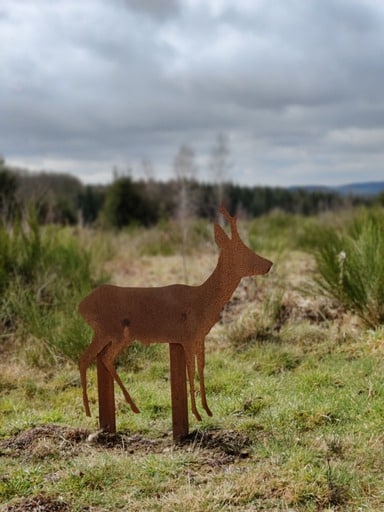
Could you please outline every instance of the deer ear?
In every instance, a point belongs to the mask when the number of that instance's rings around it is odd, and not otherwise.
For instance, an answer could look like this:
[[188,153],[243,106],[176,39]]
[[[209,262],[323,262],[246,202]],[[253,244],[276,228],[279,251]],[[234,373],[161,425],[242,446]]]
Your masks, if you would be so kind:
[[215,223],[214,226],[215,243],[221,248],[225,248],[223,247],[231,241],[225,232],[221,227],[219,224]]

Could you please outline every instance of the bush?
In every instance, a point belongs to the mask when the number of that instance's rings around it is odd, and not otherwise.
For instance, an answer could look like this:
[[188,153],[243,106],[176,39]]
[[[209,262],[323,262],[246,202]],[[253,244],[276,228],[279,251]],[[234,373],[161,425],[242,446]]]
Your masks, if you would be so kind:
[[140,225],[149,226],[153,224],[158,220],[155,206],[148,198],[142,185],[134,182],[130,177],[120,177],[110,186],[107,192],[102,212],[101,211],[102,223],[107,226],[119,229],[133,224]]
[[384,213],[382,208],[360,211],[346,227],[339,229],[329,227],[323,229],[319,227],[317,233],[317,246],[314,252],[318,266],[319,276],[316,281],[322,291],[335,299],[346,308],[353,311],[363,320],[365,324],[373,328],[384,322]]
[[3,218],[10,219],[15,213],[17,209],[16,193],[18,185],[18,181],[16,175],[8,170],[5,165],[4,160],[0,157],[0,212]]
[[83,297],[95,284],[92,278],[90,252],[83,248],[78,239],[73,236],[68,228],[49,227],[43,228],[39,225],[35,214],[31,213],[26,223],[16,221],[10,230],[0,224],[0,325],[7,335],[17,334],[17,339],[23,339],[24,348],[28,349],[26,340],[32,340],[31,344],[40,342],[51,347],[51,355],[59,353],[71,358],[76,359],[85,344],[89,342],[89,333],[76,311],[77,305]]
[[294,250],[305,249],[311,242],[308,236],[311,231],[309,228],[318,224],[318,217],[305,217],[301,215],[286,212],[279,210],[275,211],[257,218],[250,223],[249,232],[249,241],[250,247],[256,251],[273,251],[280,252],[284,250]]

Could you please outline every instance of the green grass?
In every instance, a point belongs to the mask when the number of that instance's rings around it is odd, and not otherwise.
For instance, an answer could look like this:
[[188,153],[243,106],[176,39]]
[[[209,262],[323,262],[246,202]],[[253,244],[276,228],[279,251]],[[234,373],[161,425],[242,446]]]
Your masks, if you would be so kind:
[[[216,429],[244,432],[250,440],[251,452],[249,457],[222,464],[215,461],[216,454],[208,449],[173,448],[169,443],[162,452],[138,450],[133,452],[82,443],[67,452],[59,443],[40,438],[33,448],[13,455],[4,450],[0,459],[0,496],[4,503],[43,492],[51,496],[61,496],[77,511],[86,505],[102,510],[130,509],[163,510],[218,510],[222,509],[293,510],[381,510],[384,503],[382,444],[382,420],[384,411],[383,358],[377,355],[383,351],[382,332],[364,334],[364,340],[333,344],[327,339],[317,346],[313,354],[300,341],[269,345],[264,342],[254,342],[239,353],[233,348],[211,353],[207,361],[207,392],[214,415],[199,425],[191,418],[190,429],[201,428],[207,432]],[[31,374],[19,379],[7,374],[1,377],[1,437],[6,439],[35,425],[52,423],[97,430],[97,418],[87,419],[83,416],[79,384],[76,369],[69,366],[65,370],[48,378],[43,372],[31,381]],[[143,412],[133,416],[117,389],[118,430],[145,436],[150,440],[161,440],[170,430],[169,382],[165,378],[167,371],[167,350],[158,353],[158,360],[146,362],[141,370],[133,373],[120,367],[120,374]],[[90,391],[93,413],[97,414],[95,376],[93,369],[90,373]]]
[[[271,275],[258,281],[255,294],[212,331],[207,337],[206,372],[207,397],[214,417],[204,416],[200,425],[190,413],[190,431],[198,430],[192,443],[178,446],[172,444],[168,347],[161,345],[146,347],[136,343],[119,359],[118,372],[141,411],[138,415],[133,414],[116,385],[117,426],[126,441],[110,446],[85,439],[98,431],[96,373],[94,366],[89,370],[89,393],[92,417],[84,416],[78,370],[72,358],[59,356],[54,344],[49,343],[44,335],[17,330],[14,334],[16,345],[11,347],[8,338],[3,338],[0,366],[0,511],[18,503],[53,502],[57,510],[90,511],[238,511],[382,511],[384,506],[384,460],[382,454],[384,403],[384,328],[366,329],[351,312],[335,309],[332,301],[303,295],[298,277],[309,279],[316,275],[309,255],[285,249],[276,240],[277,263],[272,250],[266,254],[276,262]],[[128,257],[127,265],[138,264],[139,243]],[[64,333],[68,310],[56,318]],[[42,356],[41,351],[51,351],[51,359]],[[130,235],[119,234],[119,242]]]

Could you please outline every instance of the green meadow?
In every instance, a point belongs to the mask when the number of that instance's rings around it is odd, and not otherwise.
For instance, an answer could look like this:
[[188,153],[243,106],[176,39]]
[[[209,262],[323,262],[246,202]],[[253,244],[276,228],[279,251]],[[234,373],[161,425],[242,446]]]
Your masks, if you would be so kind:
[[244,279],[206,340],[206,376],[207,398],[214,415],[198,423],[190,413],[190,435],[176,446],[172,440],[168,346],[133,344],[120,358],[116,369],[142,413],[133,414],[116,385],[117,435],[98,431],[96,368],[90,367],[88,388],[92,418],[84,415],[77,359],[91,339],[91,332],[76,312],[78,302],[94,287],[106,281],[126,286],[152,286],[183,282],[183,265],[188,269],[188,284],[200,284],[213,271],[218,255],[210,222],[192,222],[183,262],[179,226],[164,221],[155,228],[133,228],[115,232],[72,227],[40,226],[31,212],[28,220],[0,228],[0,511],[8,511],[198,511],[381,511],[384,507],[384,211],[378,207],[304,217],[276,212],[241,224],[238,231],[251,248],[275,262],[268,276]]

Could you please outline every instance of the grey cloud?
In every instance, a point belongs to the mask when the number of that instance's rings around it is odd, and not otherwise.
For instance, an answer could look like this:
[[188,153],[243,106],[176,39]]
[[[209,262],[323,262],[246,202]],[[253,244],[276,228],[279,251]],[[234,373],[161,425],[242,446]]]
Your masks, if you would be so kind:
[[[214,89],[219,81],[223,84],[222,93],[228,88],[228,95],[243,98],[250,97],[250,104],[276,106],[291,104],[316,104],[327,103],[358,94],[376,93],[381,94],[377,80],[383,77],[383,60],[378,58],[379,49],[383,47],[383,13],[367,9],[355,2],[271,2],[262,4],[264,8],[254,12],[253,16],[238,18],[235,28],[240,36],[246,25],[244,43],[234,55],[219,68],[218,81],[212,75],[208,81]],[[206,76],[206,71],[212,70],[217,71],[217,65],[212,69],[212,63],[208,61],[203,69],[202,76]],[[237,80],[239,76],[243,79],[239,84]],[[236,91],[236,84],[240,91]]]
[[121,0],[127,9],[138,12],[158,20],[164,20],[176,16],[180,11],[180,3],[176,0]]
[[350,153],[363,154],[368,168],[371,153],[374,173],[378,165],[375,155],[379,154],[384,117],[382,85],[384,77],[384,6],[367,0],[281,1],[208,3],[204,2],[97,0],[90,2],[36,0],[32,2],[4,2],[0,19],[0,153],[14,161],[49,157],[61,162],[79,160],[78,170],[86,176],[92,166],[85,162],[98,160],[109,169],[114,161],[136,162],[147,156],[160,168],[170,167],[174,154],[182,143],[191,143],[204,160],[219,131],[231,134],[233,157],[236,162],[233,179],[256,179],[251,170],[255,162],[266,170],[264,180],[271,180],[274,172],[281,175],[281,181],[294,179],[304,179],[303,166],[307,166],[307,181],[321,171],[318,181],[324,177],[324,162],[333,163],[342,177],[352,165]]
[[[383,33],[377,19],[370,24],[363,24],[356,29],[355,25],[360,20],[360,14],[352,17],[346,7],[342,14],[348,14],[355,24],[348,23],[339,12],[337,16],[324,8],[333,2],[300,2],[301,9],[292,9],[292,3],[278,3],[280,7],[279,15],[275,14],[267,25],[272,30],[265,35],[265,28],[259,33],[259,20],[254,29],[250,26],[251,20],[247,20],[248,36],[238,50],[220,66],[216,65],[209,59],[198,62],[201,74],[192,68],[188,77],[191,81],[196,80],[198,88],[213,95],[218,94],[248,106],[258,108],[265,106],[278,108],[292,104],[312,105],[332,103],[359,95],[375,94],[380,96],[381,92],[378,86],[378,80],[383,78],[383,60],[373,53],[376,46],[383,48]],[[242,27],[240,23],[235,27],[240,37]],[[367,30],[367,26],[375,29],[374,34]],[[280,19],[285,19],[284,23],[277,23]],[[257,13],[258,17],[262,17],[263,13]],[[304,8],[306,16],[301,15]],[[276,2],[268,5],[276,6]]]

